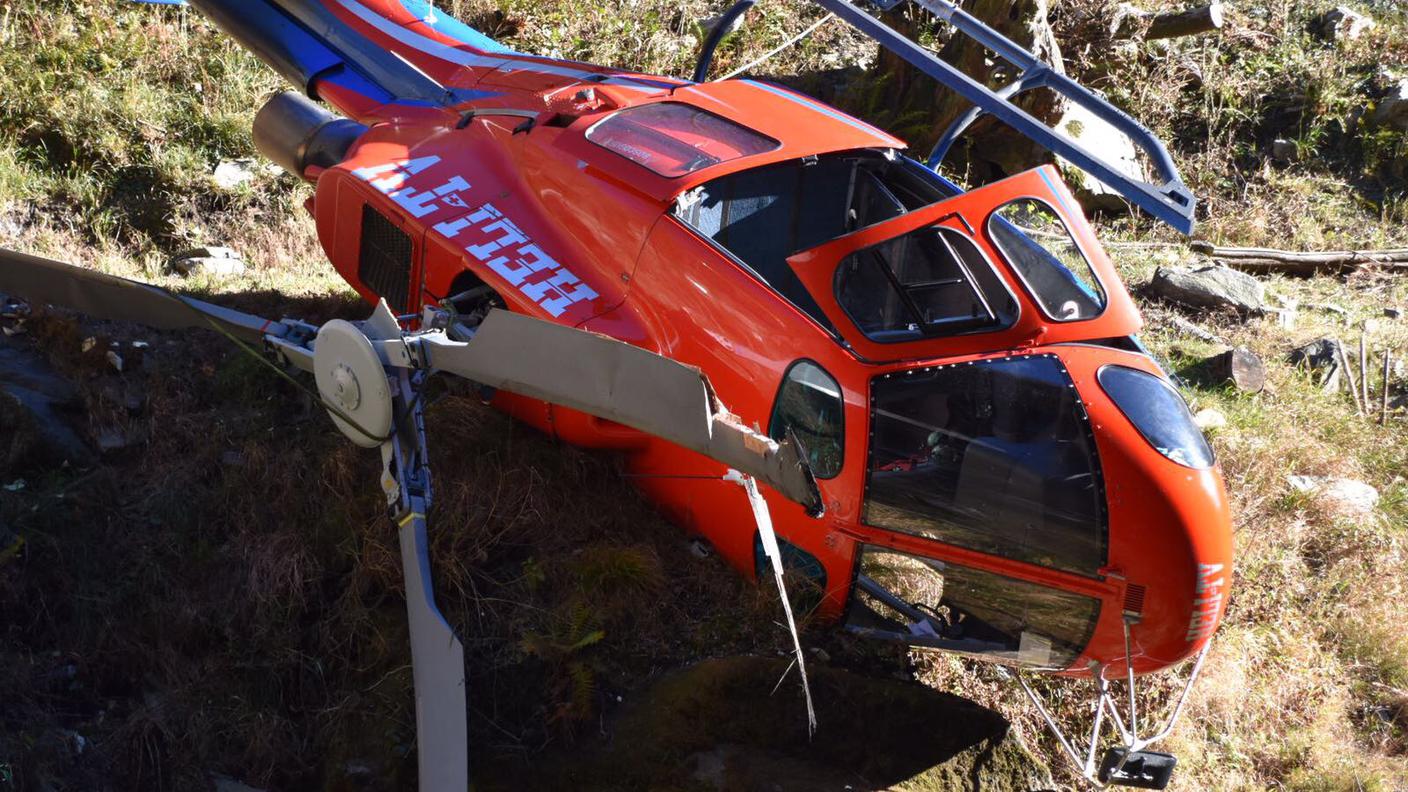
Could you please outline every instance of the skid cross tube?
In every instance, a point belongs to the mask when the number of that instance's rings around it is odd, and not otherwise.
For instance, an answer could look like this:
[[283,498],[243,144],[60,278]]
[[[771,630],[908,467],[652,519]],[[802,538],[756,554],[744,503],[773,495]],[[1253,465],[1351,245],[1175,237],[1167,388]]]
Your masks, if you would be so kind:
[[[1099,95],[1057,71],[1036,56],[947,0],[913,0],[916,4],[1020,70],[1016,81],[994,92],[848,0],[814,0],[818,4],[971,102],[975,106],[955,121],[941,137],[927,165],[935,169],[958,136],[979,116],[986,112],[1120,193],[1130,202],[1183,233],[1191,234],[1194,224],[1195,198],[1181,179],[1168,151],[1152,132]],[[1147,156],[1161,181],[1153,184],[1132,177],[1018,107],[1012,100],[1018,93],[1046,87],[1123,133]],[[898,0],[872,0],[879,9],[886,10],[898,5]]]

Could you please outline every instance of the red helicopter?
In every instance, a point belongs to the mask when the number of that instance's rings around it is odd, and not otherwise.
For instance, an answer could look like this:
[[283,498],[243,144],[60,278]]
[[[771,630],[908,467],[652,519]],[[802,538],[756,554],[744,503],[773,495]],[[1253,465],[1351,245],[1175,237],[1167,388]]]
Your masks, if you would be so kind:
[[[705,80],[720,35],[754,0],[737,3],[714,29],[692,81],[519,54],[417,0],[194,0],[190,3],[303,91],[275,96],[255,118],[255,143],[272,160],[317,186],[307,205],[332,266],[378,310],[365,324],[273,322],[18,253],[1,252],[0,290],[93,313],[168,327],[206,326],[263,344],[274,360],[313,372],[325,405],[353,441],[384,450],[388,502],[403,534],[417,691],[422,789],[466,788],[463,651],[433,604],[423,537],[430,492],[417,390],[429,372],[455,373],[482,385],[496,408],[569,444],[620,452],[626,472],[672,521],[707,540],[745,576],[763,575],[770,560],[817,585],[821,615],[858,634],[1010,665],[1081,773],[1093,782],[1164,788],[1176,760],[1145,748],[1173,728],[1183,697],[1161,733],[1140,737],[1134,678],[1196,657],[1190,687],[1226,605],[1233,550],[1222,475],[1182,399],[1137,340],[1141,317],[1058,171],[1047,165],[967,192],[935,173],[948,148],[980,113],[995,116],[1121,192],[1134,204],[1188,233],[1194,204],[1164,148],[1144,127],[945,0],[915,2],[1019,68],[1018,79],[996,92],[959,73],[848,0],[817,2],[974,102],[922,164],[893,136],[792,90],[752,79]],[[1012,100],[1032,88],[1052,89],[1124,132],[1148,154],[1161,182],[1135,180],[1023,112]],[[1067,739],[1023,676],[1029,671],[1093,680],[1097,704],[1087,750]],[[1108,682],[1128,684],[1128,707],[1121,716]],[[1096,758],[1107,717],[1119,743]],[[736,483],[757,479],[762,498],[740,497]]]

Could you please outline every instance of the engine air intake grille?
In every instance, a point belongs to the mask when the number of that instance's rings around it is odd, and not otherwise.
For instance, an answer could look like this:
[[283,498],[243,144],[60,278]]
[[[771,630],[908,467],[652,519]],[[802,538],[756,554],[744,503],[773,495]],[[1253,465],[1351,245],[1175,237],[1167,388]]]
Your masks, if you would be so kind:
[[410,236],[396,226],[387,218],[369,204],[363,206],[358,272],[359,281],[385,300],[395,313],[407,312],[412,253],[412,242]]
[[1139,615],[1143,612],[1146,589],[1144,586],[1137,584],[1129,584],[1126,590],[1123,609],[1125,613],[1133,615]]

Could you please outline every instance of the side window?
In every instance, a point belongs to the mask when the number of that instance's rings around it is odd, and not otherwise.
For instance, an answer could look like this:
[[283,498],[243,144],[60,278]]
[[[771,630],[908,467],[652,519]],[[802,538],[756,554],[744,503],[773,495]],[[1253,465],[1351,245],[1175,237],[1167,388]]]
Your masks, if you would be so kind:
[[839,385],[826,371],[811,361],[802,360],[793,364],[784,375],[770,422],[770,437],[782,441],[790,428],[805,450],[814,475],[819,479],[833,478],[841,472],[844,456],[844,403]]
[[1048,205],[1035,199],[1023,198],[1008,203],[994,212],[988,222],[988,234],[1011,264],[1046,315],[1056,321],[1077,321],[1093,318],[1103,312],[1107,297],[1089,263],[1057,213]]

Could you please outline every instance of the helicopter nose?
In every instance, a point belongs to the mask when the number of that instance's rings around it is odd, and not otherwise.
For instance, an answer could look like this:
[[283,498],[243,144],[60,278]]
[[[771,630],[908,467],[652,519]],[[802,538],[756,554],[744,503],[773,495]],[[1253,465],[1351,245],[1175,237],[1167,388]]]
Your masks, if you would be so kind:
[[[1104,363],[1078,382],[1100,453],[1108,510],[1109,539],[1107,577],[1124,588],[1119,609],[1107,608],[1086,655],[1097,662],[1122,671],[1126,655],[1131,655],[1136,673],[1155,671],[1178,662],[1199,650],[1212,636],[1226,608],[1232,569],[1231,525],[1225,487],[1212,452],[1181,397],[1147,358]],[[1125,624],[1129,624],[1130,648],[1125,646]]]

